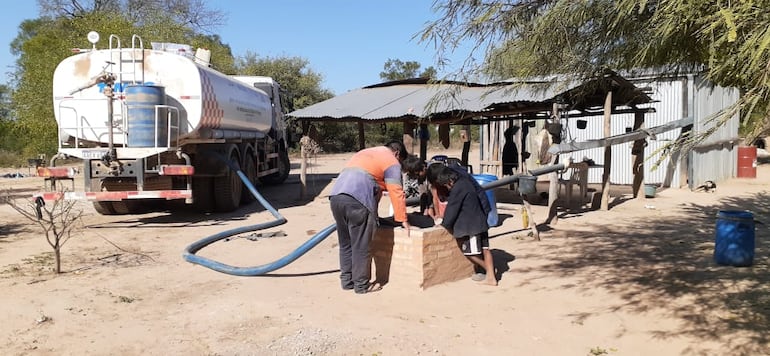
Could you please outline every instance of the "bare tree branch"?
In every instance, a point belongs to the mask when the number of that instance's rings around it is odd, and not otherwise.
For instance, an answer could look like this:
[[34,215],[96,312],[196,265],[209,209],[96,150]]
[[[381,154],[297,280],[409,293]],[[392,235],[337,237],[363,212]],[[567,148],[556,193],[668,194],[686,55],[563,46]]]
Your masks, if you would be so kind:
[[74,230],[81,218],[83,213],[81,209],[75,209],[76,202],[60,199],[52,201],[47,204],[40,198],[27,199],[26,204],[21,204],[11,196],[10,191],[6,190],[0,197],[0,203],[4,202],[24,217],[36,224],[43,230],[47,242],[54,251],[55,261],[55,273],[61,273],[61,249],[64,245],[72,236]]

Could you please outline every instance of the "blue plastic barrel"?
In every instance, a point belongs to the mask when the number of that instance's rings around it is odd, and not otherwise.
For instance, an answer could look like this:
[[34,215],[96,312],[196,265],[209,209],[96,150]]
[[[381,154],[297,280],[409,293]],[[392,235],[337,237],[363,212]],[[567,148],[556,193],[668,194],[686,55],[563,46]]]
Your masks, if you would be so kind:
[[[494,189],[487,189],[486,193],[491,209],[488,216],[487,222],[490,227],[498,225],[498,214],[496,204],[496,200],[494,192]],[[492,182],[497,180],[497,176],[488,174],[477,174],[473,175],[474,179],[481,185]]]
[[152,85],[128,85],[125,89],[127,112],[128,147],[165,147],[167,144],[167,123],[165,115],[162,115],[165,111],[161,109],[159,117],[156,118],[156,105],[165,105],[165,92],[164,87]]
[[755,247],[755,227],[753,213],[746,211],[719,211],[717,215],[715,235],[715,241],[714,260],[717,264],[741,267],[742,266],[752,266]]

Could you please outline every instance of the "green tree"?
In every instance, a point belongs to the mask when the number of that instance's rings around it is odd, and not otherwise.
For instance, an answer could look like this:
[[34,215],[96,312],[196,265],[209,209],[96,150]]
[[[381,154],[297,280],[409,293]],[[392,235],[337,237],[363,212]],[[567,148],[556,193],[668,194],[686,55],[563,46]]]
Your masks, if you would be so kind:
[[471,42],[476,51],[484,51],[486,62],[464,67],[462,71],[474,74],[484,74],[492,78],[528,77],[561,73],[579,80],[592,77],[606,70],[636,70],[642,68],[665,68],[669,73],[703,68],[706,78],[718,85],[739,87],[745,93],[737,105],[722,112],[718,120],[723,121],[741,111],[745,122],[750,117],[760,118],[750,137],[770,128],[768,120],[770,85],[767,68],[770,58],[770,12],[770,0],[719,2],[696,2],[688,0],[639,1],[635,0],[605,0],[583,1],[561,0],[487,1],[447,0],[434,3],[434,9],[441,17],[428,24],[421,35],[421,40],[440,44],[437,48],[440,63],[464,41]]
[[160,25],[164,28],[163,23],[158,23],[156,19],[164,19],[173,24],[181,24],[185,28],[198,32],[209,33],[225,22],[226,18],[222,11],[210,7],[206,0],[92,0],[88,1],[66,0],[37,0],[41,16],[55,18],[75,18],[94,13],[108,14],[113,13],[121,13],[130,22],[140,27],[147,27],[153,25]]
[[323,76],[310,68],[308,60],[300,57],[261,57],[251,51],[246,54],[236,59],[235,70],[238,75],[268,76],[279,82],[283,88],[292,96],[294,107],[299,109],[330,98],[334,96],[332,92],[321,87]]
[[20,141],[18,137],[14,133],[14,121],[12,116],[10,99],[11,91],[10,87],[6,85],[0,85],[0,165],[6,165],[16,163],[4,161],[9,157],[13,157],[12,152],[18,150]]
[[385,63],[383,67],[384,70],[380,73],[380,78],[387,81],[400,80],[414,78],[426,78],[435,79],[437,75],[437,72],[435,68],[431,66],[420,72],[421,64],[415,61],[408,61],[404,62],[398,59],[388,59]]
[[[252,52],[247,52],[245,55],[236,59],[236,73],[242,75],[249,75],[268,76],[278,81],[281,85],[290,95],[295,109],[299,109],[328,99],[334,96],[332,92],[321,87],[323,76],[311,69],[307,60],[300,57],[261,57]],[[347,123],[319,123],[315,125],[319,135],[319,144],[325,152],[341,152],[355,150],[357,146],[357,132],[355,126]]]

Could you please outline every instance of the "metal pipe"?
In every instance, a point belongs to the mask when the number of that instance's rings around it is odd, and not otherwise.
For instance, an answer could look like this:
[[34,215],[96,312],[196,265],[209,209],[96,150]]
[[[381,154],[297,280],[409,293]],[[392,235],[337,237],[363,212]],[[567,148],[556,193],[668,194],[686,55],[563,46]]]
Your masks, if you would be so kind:
[[537,176],[565,169],[565,165],[562,163],[558,164],[552,165],[529,171],[529,175],[520,174],[504,177],[500,179],[481,185],[481,187],[485,190],[493,189],[502,186],[510,184],[519,180],[520,177]]
[[50,160],[50,162],[49,166],[54,167],[55,167],[55,161],[59,158],[61,158],[66,159],[66,155],[60,152],[58,153],[56,153]]

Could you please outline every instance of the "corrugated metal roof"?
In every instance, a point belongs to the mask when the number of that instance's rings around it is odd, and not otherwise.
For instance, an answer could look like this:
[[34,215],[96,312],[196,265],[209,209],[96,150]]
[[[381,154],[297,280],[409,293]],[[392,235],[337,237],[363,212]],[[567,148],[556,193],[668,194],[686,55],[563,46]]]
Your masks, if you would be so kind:
[[[490,105],[503,102],[532,101],[534,94],[523,90],[511,91],[512,85],[497,87],[470,87],[454,84],[402,84],[391,86],[368,88],[360,88],[293,112],[288,115],[298,118],[308,119],[321,118],[379,120],[393,119],[407,117],[427,117],[433,114],[461,111],[476,113],[480,113],[486,110]],[[508,87],[508,90],[501,90],[502,87]],[[548,98],[538,98],[543,101]]]
[[[468,116],[481,116],[494,115],[496,109],[510,111],[510,104],[521,104],[525,107],[549,104],[584,85],[546,85],[542,82],[508,82],[489,84],[450,82],[432,83],[427,79],[416,78],[378,84],[350,91],[322,102],[292,112],[288,115],[303,120],[324,119],[384,121],[398,120],[410,118],[423,118],[435,115],[461,112]],[[629,83],[626,91],[642,92]],[[620,85],[626,85],[624,79]]]

